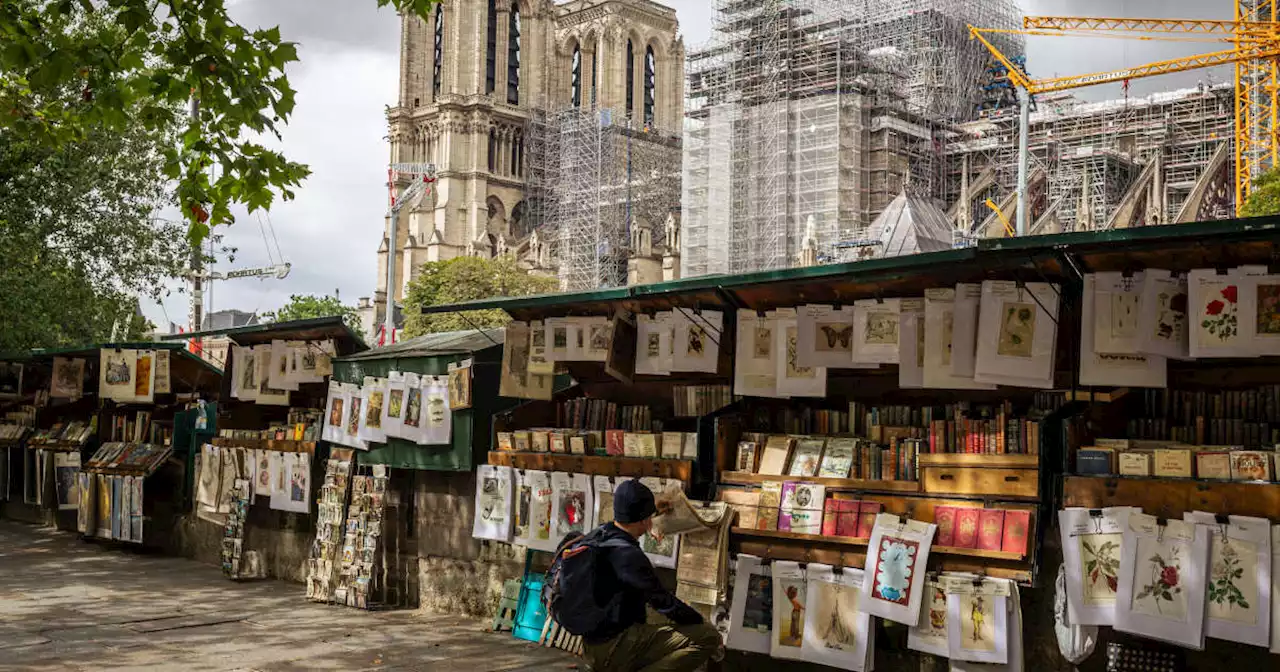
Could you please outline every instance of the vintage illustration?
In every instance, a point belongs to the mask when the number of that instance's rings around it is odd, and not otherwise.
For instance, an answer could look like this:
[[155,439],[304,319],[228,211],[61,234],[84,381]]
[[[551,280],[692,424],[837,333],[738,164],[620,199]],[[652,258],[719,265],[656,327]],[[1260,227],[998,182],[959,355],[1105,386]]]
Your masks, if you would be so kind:
[[875,564],[871,594],[872,598],[906,606],[909,602],[911,588],[916,577],[915,567],[919,545],[917,541],[882,535]]
[[787,349],[786,354],[786,378],[814,378],[817,374],[815,367],[803,367],[798,365],[797,358],[798,353],[797,332],[797,328],[793,326],[786,328]]
[[596,512],[595,523],[599,525],[611,522],[613,521],[613,506],[614,496],[612,490],[597,490],[595,494]]
[[419,428],[422,408],[422,392],[420,388],[415,386],[407,390],[407,404],[406,413],[404,419],[404,425],[411,427]]
[[864,338],[864,342],[869,345],[894,345],[898,344],[899,314],[890,312],[868,312]]
[[952,345],[954,326],[954,312],[949,310],[943,313],[942,326],[942,341],[943,345],[942,356],[942,365],[950,367],[952,360]]
[[774,629],[779,645],[798,648],[802,645],[806,594],[806,587],[804,579],[778,579],[787,602],[774,605],[777,612],[775,619],[777,625]]
[[401,418],[404,409],[403,405],[405,394],[405,390],[401,389],[393,389],[388,391],[387,400],[388,404],[388,408],[387,412],[389,417]]
[[1154,336],[1165,341],[1173,341],[1185,328],[1188,301],[1186,292],[1163,291],[1158,293],[1157,300],[1155,331]]
[[427,414],[428,426],[433,427],[439,427],[444,424],[448,411],[445,398],[440,394],[432,394],[427,397]]
[[344,398],[337,397],[332,400],[328,425],[336,427],[341,427],[343,423],[343,416]]
[[1238,335],[1238,287],[1234,285],[1229,285],[1216,292],[1207,292],[1205,297],[1209,300],[1202,306],[1199,326],[1202,335],[1212,336],[1221,341],[1226,341]]
[[519,486],[516,495],[514,525],[514,536],[518,538],[530,538],[530,518],[532,501],[532,487],[523,481]]
[[74,359],[54,358],[53,380],[51,396],[58,397],[78,398],[82,394],[84,379],[85,359]]
[[661,333],[649,332],[646,336],[646,356],[651,359],[657,358],[661,356],[661,350],[660,346],[661,340]]
[[129,384],[132,380],[132,373],[131,368],[126,358],[123,353],[107,353],[106,358],[102,365],[105,371],[105,380],[108,385],[124,385]]
[[1033,353],[1032,347],[1036,323],[1036,308],[1034,304],[1018,302],[1003,302],[1003,313],[998,340],[998,354],[1002,356],[1031,358]]
[[1110,314],[1111,318],[1110,333],[1113,338],[1133,338],[1137,333],[1140,294],[1131,292],[1110,294]]
[[818,582],[817,598],[812,606],[817,616],[816,622],[821,640],[826,648],[844,651],[856,650],[857,625],[855,620],[858,613],[857,602],[860,591],[856,588],[829,582]]
[[961,648],[972,651],[993,652],[996,647],[996,635],[994,631],[994,620],[991,614],[991,610],[994,599],[989,596],[970,594],[961,594],[960,599],[961,629]]
[[1256,332],[1260,335],[1280,335],[1280,284],[1265,284],[1260,282],[1257,287],[1256,324]]
[[454,369],[448,373],[448,381],[450,409],[464,409],[472,407],[472,368],[468,366]]
[[937,637],[946,638],[947,626],[947,615],[946,594],[940,586],[933,584],[930,588],[930,600],[928,610],[927,629],[930,637]]
[[1256,545],[1245,540],[1216,538],[1213,543],[1208,588],[1208,613],[1211,618],[1251,625],[1257,622],[1257,552]]
[[368,404],[365,420],[367,427],[377,429],[381,428],[381,421],[385,399],[385,393],[381,390],[374,390],[369,393]]
[[676,535],[658,535],[651,531],[640,538],[641,546],[643,551],[648,554],[660,556],[671,556],[675,551]]
[[610,337],[612,329],[611,324],[604,324],[596,325],[594,324],[589,327],[590,332],[589,339],[589,349],[599,351],[604,351],[608,350]]
[[531,537],[541,540],[550,540],[551,522],[552,491],[548,483],[533,492],[530,510]]
[[754,357],[758,359],[766,359],[770,358],[772,350],[772,345],[773,331],[771,326],[756,326],[754,329],[753,349]]
[[564,352],[568,346],[567,326],[553,326],[552,343],[552,349]]
[[1137,548],[1138,567],[1134,585],[1141,588],[1133,595],[1132,610],[1138,613],[1173,620],[1182,621],[1186,619],[1188,599],[1181,585],[1182,559],[1182,545],[1162,543],[1151,537],[1139,537]]
[[814,352],[852,352],[852,340],[853,326],[845,323],[816,323],[815,328]]
[[245,390],[256,390],[258,387],[256,377],[257,367],[254,353],[248,348],[237,351],[237,354],[243,359],[243,363],[236,363],[239,369],[240,375],[241,388]]
[[361,415],[361,411],[362,399],[358,397],[351,398],[350,411],[347,423],[347,435],[354,436],[358,433],[359,422]]
[[687,342],[686,355],[692,357],[702,357],[706,351],[707,332],[701,325],[691,325],[688,329],[688,338]]
[[750,574],[748,581],[747,592],[742,622],[744,629],[765,633],[772,631],[773,609],[772,580],[770,576],[755,574]]
[[1119,556],[1122,534],[1093,534],[1077,536],[1081,561],[1081,570],[1084,574],[1082,583],[1084,600],[1087,606],[1096,606],[1114,604],[1118,585]]

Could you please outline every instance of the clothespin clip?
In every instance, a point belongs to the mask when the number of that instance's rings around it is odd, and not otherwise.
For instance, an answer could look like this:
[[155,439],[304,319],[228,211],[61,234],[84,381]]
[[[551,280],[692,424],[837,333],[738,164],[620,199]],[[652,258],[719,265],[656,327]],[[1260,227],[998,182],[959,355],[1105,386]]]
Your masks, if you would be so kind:
[[1162,516],[1157,517],[1157,527],[1158,529],[1157,542],[1162,543],[1164,534],[1168,524],[1168,519]]
[[1103,513],[1101,509],[1092,509],[1088,511],[1095,528],[1095,533],[1100,534],[1102,533],[1102,523]]
[[884,304],[884,300],[882,292],[877,291],[874,298],[878,304]]
[[1227,546],[1230,542],[1229,532],[1230,522],[1230,518],[1228,514],[1218,513],[1220,514],[1215,514],[1215,521],[1219,527],[1219,531],[1221,535],[1223,544]]
[[1221,266],[1215,268],[1216,275],[1222,276],[1230,274],[1230,268]]

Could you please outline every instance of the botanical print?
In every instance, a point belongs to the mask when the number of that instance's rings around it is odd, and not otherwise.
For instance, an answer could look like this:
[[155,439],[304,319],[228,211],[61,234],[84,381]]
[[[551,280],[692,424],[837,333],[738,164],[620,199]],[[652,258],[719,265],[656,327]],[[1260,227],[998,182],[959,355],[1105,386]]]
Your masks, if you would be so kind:
[[1155,337],[1167,341],[1173,341],[1185,327],[1188,301],[1186,292],[1163,291],[1158,293],[1156,314]]
[[989,596],[964,594],[960,595],[961,635],[960,645],[964,650],[994,652],[996,644],[995,639],[994,624],[991,612],[992,607],[995,600]]
[[818,634],[824,646],[829,649],[844,651],[855,651],[857,646],[856,637],[857,629],[856,618],[858,614],[857,603],[860,589],[836,583],[820,581],[816,602],[811,607],[816,610]]
[[784,593],[789,603],[783,605],[781,610],[784,616],[789,613],[789,618],[784,618],[776,629],[779,645],[798,648],[802,645],[805,603],[806,599],[806,586],[804,580],[790,579],[780,579]]
[[704,356],[706,344],[707,334],[704,328],[698,325],[691,325],[688,330],[688,337],[686,351],[686,356],[697,357]]
[[388,417],[400,418],[403,410],[404,390],[398,389],[393,389],[388,392]]
[[372,428],[381,428],[381,420],[384,402],[384,392],[380,391],[371,391],[369,397],[369,402],[366,414],[366,426]]
[[1131,292],[1111,293],[1110,309],[1111,315],[1110,333],[1113,338],[1131,338],[1136,336],[1138,317],[1139,295]]
[[1002,356],[1029,358],[1033,357],[1032,344],[1035,332],[1036,316],[1036,308],[1033,304],[1017,302],[1003,302],[1003,318],[1001,322],[997,353]]
[[1205,333],[1216,337],[1221,341],[1227,341],[1238,334],[1237,304],[1238,288],[1235,284],[1222,288],[1219,293],[1220,297],[1215,297],[1204,306],[1200,326]]
[[1145,563],[1145,570],[1140,568],[1134,584],[1143,586],[1134,596],[1131,604],[1133,612],[1178,621],[1186,620],[1188,598],[1181,585],[1182,557],[1182,546],[1175,544],[1166,545],[1148,537],[1139,537],[1136,551],[1140,566]]
[[1208,592],[1209,607],[1208,612],[1211,618],[1252,625],[1257,622],[1257,585],[1255,579],[1257,572],[1256,562],[1257,549],[1254,543],[1236,539],[1226,540],[1219,537],[1213,540]]
[[786,377],[794,379],[797,378],[814,378],[817,374],[815,367],[803,367],[798,365],[797,358],[798,353],[797,332],[797,328],[793,326],[786,329],[787,346],[786,359]]
[[408,390],[407,401],[407,407],[404,419],[404,425],[411,427],[419,427],[422,407],[422,390],[416,386]]
[[1259,283],[1257,287],[1256,332],[1260,335],[1280,335],[1280,285]]
[[105,371],[105,380],[108,385],[122,385],[129,384],[132,380],[132,370],[123,354],[112,353],[107,355],[106,361],[104,365]]
[[918,542],[889,536],[882,536],[876,563],[871,593],[871,597],[904,606],[909,603],[911,586],[915,576],[915,564],[917,560]]
[[353,436],[357,435],[358,430],[362,401],[358,396],[351,399],[350,411],[347,423],[347,431],[348,435]]
[[748,580],[746,603],[743,615],[743,625],[744,629],[765,633],[772,631],[773,613],[772,577],[764,575],[750,574]]
[[817,323],[815,327],[815,337],[814,348],[815,352],[852,352],[852,336],[853,326],[846,323]]
[[898,343],[899,314],[889,312],[870,312],[867,316],[867,320],[864,338],[865,343],[869,345],[894,345]]
[[942,327],[942,340],[944,347],[942,353],[942,365],[948,367],[951,365],[952,357],[952,348],[954,317],[953,311],[945,311],[943,314]]

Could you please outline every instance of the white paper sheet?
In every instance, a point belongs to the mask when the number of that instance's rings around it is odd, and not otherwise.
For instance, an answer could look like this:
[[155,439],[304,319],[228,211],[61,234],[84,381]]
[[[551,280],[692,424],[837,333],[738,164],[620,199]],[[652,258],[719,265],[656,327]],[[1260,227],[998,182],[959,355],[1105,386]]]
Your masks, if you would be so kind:
[[853,366],[854,306],[837,307],[830,305],[811,304],[797,307],[797,363],[802,366],[832,368],[849,368]]
[[863,596],[858,608],[873,615],[910,626],[918,624],[924,586],[927,582],[925,569],[936,526],[930,523],[900,519],[897,515],[881,513],[877,517],[868,548]]
[[424,391],[422,385],[422,378],[419,374],[411,372],[403,373],[406,394],[405,401],[404,416],[400,432],[400,437],[414,443],[423,443],[425,438],[425,422],[426,408]]
[[1241,283],[1239,301],[1241,336],[1248,341],[1254,354],[1261,356],[1280,355],[1280,275],[1260,274],[1250,274],[1247,281]]
[[871,299],[854,302],[854,321],[852,362],[856,364],[898,363],[900,327],[899,323],[900,307],[900,299]]
[[1008,591],[1007,581],[996,579],[981,579],[979,586],[973,586],[972,579],[952,578],[947,580],[947,613],[948,657],[952,660],[1006,665],[1009,658],[1008,597],[999,593]]
[[915,626],[909,628],[907,643],[909,649],[944,657],[949,655],[948,623],[947,612],[947,597],[943,585],[937,580],[927,582],[924,589],[925,593],[922,603],[920,622]]
[[592,317],[590,318],[580,318],[583,347],[580,354],[581,359],[585,361],[603,362],[607,360],[612,331],[612,324],[609,317]]
[[1059,296],[1057,286],[1046,283],[1027,283],[1021,287],[1011,281],[983,281],[974,380],[985,383],[1007,384],[1046,389],[1053,388]]
[[735,376],[734,393],[741,396],[774,397],[780,396],[777,390],[777,356],[776,319],[761,315],[751,310],[739,310],[737,316],[737,332],[734,371]]
[[1255,267],[1240,267],[1229,271],[1226,275],[1219,275],[1216,269],[1197,269],[1188,273],[1188,287],[1189,353],[1192,358],[1225,357],[1251,357],[1256,356],[1252,339],[1244,335],[1241,322],[1251,317],[1240,306],[1240,294],[1241,284],[1246,282],[1249,275],[1265,273],[1265,268],[1260,270]]
[[[524,322],[511,322],[506,325],[498,393],[503,397],[547,400],[551,399],[554,376],[531,372],[531,338],[529,325]],[[558,339],[559,356],[567,356],[568,328],[564,323],[548,319],[544,337],[547,341],[546,358],[551,361],[552,339]]]
[[927,337],[925,327],[924,298],[906,298],[901,300],[899,358],[899,387],[903,389],[918,389],[924,387],[924,371],[925,341]]
[[955,289],[955,313],[953,327],[952,362],[952,371],[953,375],[972,380],[976,373],[976,357],[982,287],[981,283],[959,283]]
[[1071,624],[1114,626],[1123,534],[1129,513],[1139,513],[1140,509],[1129,507],[1113,507],[1093,511],[1082,508],[1070,508],[1062,510],[1058,514],[1066,572],[1068,614]]
[[776,561],[772,563],[773,611],[773,625],[770,646],[770,656],[776,659],[801,660],[804,637],[805,614],[808,594],[806,573],[796,562],[784,561]]
[[243,401],[256,401],[259,386],[257,377],[258,369],[255,350],[251,347],[244,347],[231,345],[232,355],[232,396]]
[[391,371],[388,375],[386,386],[386,396],[382,421],[384,434],[388,437],[404,437],[404,421],[407,404],[408,389],[404,373],[397,371]]
[[870,616],[856,608],[861,595],[864,578],[862,570],[851,568],[836,569],[830,565],[811,563],[807,565],[807,592],[803,641],[801,656],[803,660],[857,672],[866,671],[874,655],[873,632]]
[[720,311],[703,310],[682,310],[673,311],[673,335],[672,372],[694,372],[717,373],[719,360],[719,345],[723,337],[723,315]]
[[421,385],[423,392],[424,417],[423,422],[422,443],[428,445],[446,445],[451,442],[452,414],[448,407],[448,399],[447,376],[432,376],[422,375],[421,380]]
[[[995,389],[995,385],[988,385],[975,382],[972,377],[973,352],[971,347],[969,354],[969,374],[965,376],[956,374],[953,368],[956,357],[955,345],[962,340],[956,330],[956,290],[951,288],[926,289],[925,304],[925,351],[922,380],[924,388],[937,389]],[[967,341],[970,346],[974,345],[975,331]],[[976,320],[970,319],[969,326],[976,330]],[[980,291],[981,286],[972,285]]]
[[479,465],[477,469],[476,486],[475,512],[473,524],[473,538],[507,542],[511,540],[513,487],[512,469],[506,466],[486,465]]
[[387,379],[366,376],[361,387],[363,415],[359,429],[359,438],[365,442],[376,443],[386,442],[386,435],[382,426],[382,420],[385,413]]
[[283,481],[278,480],[271,496],[270,508],[284,511],[309,514],[311,498],[310,475],[310,455],[306,453],[276,453],[280,464],[279,473]]
[[527,470],[516,472],[516,489],[513,543],[537,550],[554,552],[560,539],[553,539],[551,530],[552,522],[553,496],[550,474],[542,471]]
[[[1082,299],[1082,327],[1080,353],[1080,384],[1084,385],[1165,388],[1167,384],[1167,358],[1157,355],[1135,354],[1102,354],[1096,346],[1094,338],[1098,329],[1090,329],[1086,326],[1095,323],[1096,305],[1095,296],[1106,296],[1113,303],[1112,310],[1124,312],[1130,304],[1130,293],[1099,293],[1090,291],[1096,283],[1094,275],[1085,275]],[[1114,339],[1113,343],[1127,343],[1135,339]],[[1108,323],[1107,330],[1113,324],[1122,320]]]
[[825,397],[827,393],[827,373],[824,367],[807,367],[799,365],[796,356],[798,349],[798,329],[794,309],[783,308],[770,314],[776,317],[774,324],[776,378],[778,395],[788,397]]
[[1207,611],[1206,636],[1261,647],[1269,646],[1271,631],[1271,527],[1268,519],[1229,515],[1226,524],[1219,524],[1214,514],[1196,511],[1186,513],[1183,519],[1208,529],[1210,536],[1209,574],[1207,578]]
[[330,442],[338,442],[345,419],[344,411],[347,403],[342,393],[342,388],[339,382],[330,379],[328,386],[328,390],[326,398],[326,408],[321,435],[322,440]]
[[1203,650],[1207,567],[1209,551],[1209,532],[1205,527],[1170,519],[1162,527],[1154,516],[1132,512],[1128,517],[1123,536],[1115,622],[1115,630],[1161,640],[1196,650]]
[[672,363],[673,318],[671,311],[663,311],[652,316],[642,315],[637,316],[637,331],[636,374],[647,375],[670,375]]
[[1147,269],[1144,273],[1138,343],[1138,352],[1177,359],[1189,359],[1188,328],[1189,324],[1187,279],[1185,275],[1175,276],[1167,270]]
[[344,426],[337,435],[334,441],[343,445],[361,450],[368,450],[368,443],[359,438],[360,428],[364,421],[364,396],[359,386],[352,383],[342,383],[343,397],[345,401],[344,408]]
[[773,615],[772,567],[761,563],[761,559],[755,556],[739,553],[736,560],[735,581],[730,610],[730,622],[726,646],[736,650],[766,654],[770,653]]
[[1137,354],[1140,336],[1144,276],[1141,272],[1127,276],[1119,272],[1102,272],[1085,276],[1092,279],[1093,292],[1094,318],[1090,323],[1093,328],[1093,338],[1096,352],[1107,354]]
[[125,403],[131,403],[136,395],[134,378],[136,374],[136,351],[124,349],[101,349],[100,354],[99,374],[100,372],[99,397],[103,399],[110,399]]
[[1011,586],[1012,594],[1008,600],[1009,607],[1008,630],[1009,654],[1007,663],[1002,665],[951,660],[949,666],[949,672],[1023,672],[1024,668],[1023,623],[1018,586],[1014,582]]
[[[639,539],[642,549],[655,567],[668,568],[675,568],[679,555],[680,535],[669,535],[661,537],[648,533]],[[683,490],[683,484],[678,480],[647,477],[639,480],[654,493],[656,498],[660,498],[670,490]]]
[[256,381],[258,385],[255,401],[260,405],[288,406],[290,402],[290,391],[271,386],[270,379],[272,367],[276,365],[273,355],[273,346],[269,344],[254,346],[254,360],[256,367]]
[[293,355],[295,347],[295,342],[276,339],[270,343],[270,354],[271,362],[269,372],[268,383],[271,388],[278,390],[298,391],[299,386],[296,380],[291,376]]

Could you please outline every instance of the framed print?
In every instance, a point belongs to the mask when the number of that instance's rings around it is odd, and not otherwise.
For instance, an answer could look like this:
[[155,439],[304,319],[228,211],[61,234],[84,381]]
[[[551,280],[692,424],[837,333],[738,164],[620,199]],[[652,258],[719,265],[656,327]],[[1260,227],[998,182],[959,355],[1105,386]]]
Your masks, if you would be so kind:
[[1141,513],[1129,513],[1123,533],[1119,580],[1116,598],[1115,628],[1120,631],[1141,635],[1198,650],[1203,650],[1207,567],[1209,555],[1209,530],[1205,527],[1178,520],[1164,520]]
[[661,311],[651,316],[637,315],[637,340],[635,373],[642,375],[670,375],[672,370],[673,340],[673,329],[674,319],[671,311]]
[[472,404],[472,360],[466,360],[456,366],[449,364],[448,372],[449,408],[453,410],[459,410],[471,408]]
[[725,646],[736,650],[767,654],[771,651],[771,639],[773,627],[773,587],[771,566],[762,563],[759,557],[741,553],[737,555],[734,588],[731,601],[729,631]]
[[983,281],[975,369],[975,381],[1047,389],[1053,387],[1053,381],[1059,298],[1058,286],[1047,283],[1027,283],[1023,285],[1010,281]]
[[1083,322],[1092,325],[1095,352],[1106,354],[1138,354],[1144,279],[1142,272],[1127,275],[1120,272],[1102,272],[1091,274],[1093,287],[1092,300],[1095,308],[1092,322]]
[[[995,385],[988,385],[975,382],[972,376],[973,351],[969,353],[969,376],[955,374],[953,367],[956,357],[955,345],[963,341],[975,346],[976,331],[967,340],[958,338],[956,328],[956,317],[957,313],[956,290],[951,288],[926,289],[924,313],[924,351],[922,379],[923,387],[931,389],[995,389]],[[976,330],[976,319],[971,319],[968,324]]]
[[774,561],[772,565],[773,611],[773,628],[770,644],[770,656],[777,659],[801,660],[804,638],[805,616],[808,595],[806,573],[796,562],[784,561]]
[[720,311],[676,309],[673,314],[673,339],[672,371],[716,373],[718,369],[720,343],[723,337],[723,315]]
[[1159,269],[1147,269],[1143,275],[1142,294],[1139,333],[1137,341],[1139,352],[1174,359],[1189,359],[1188,330],[1188,293],[1186,276]]
[[[1091,291],[1096,281],[1093,273],[1084,276],[1084,287],[1082,295],[1082,329],[1080,343],[1080,384],[1084,385],[1165,388],[1167,384],[1167,358],[1158,355],[1131,353],[1102,353],[1096,346],[1095,340],[1097,329],[1090,329],[1086,326],[1091,324],[1096,313],[1097,293]],[[1122,293],[1106,293],[1108,300],[1115,301]],[[1128,311],[1128,308],[1117,308],[1113,305],[1112,310]]]
[[85,360],[81,358],[71,358],[55,357],[53,361],[53,368],[51,376],[51,383],[50,396],[56,398],[79,399],[83,394],[85,370]]
[[1058,513],[1066,571],[1067,603],[1070,622],[1079,625],[1115,625],[1116,596],[1119,582],[1123,534],[1129,514],[1141,511],[1127,506],[1101,509],[1068,508]]
[[778,348],[779,340],[775,335],[778,320],[774,317],[762,315],[752,310],[739,310],[737,314],[737,335],[734,365],[734,393],[742,396],[779,397],[778,386]]
[[771,313],[777,317],[774,323],[776,379],[778,396],[789,397],[825,397],[827,392],[826,368],[803,366],[798,363],[798,330],[794,309],[784,308]]
[[874,656],[873,630],[869,614],[858,609],[858,601],[861,597],[864,578],[862,570],[851,568],[836,568],[826,564],[809,563],[806,569],[807,589],[804,631],[800,657],[807,661],[860,672],[869,669],[870,659]]
[[910,626],[918,623],[925,579],[924,570],[936,528],[933,524],[902,518],[893,514],[878,514],[868,547],[863,595],[859,608],[873,615]]
[[1213,638],[1264,647],[1269,646],[1271,633],[1271,526],[1267,519],[1238,516],[1220,517],[1210,513],[1196,511],[1184,514],[1184,520],[1208,529],[1210,535],[1209,574],[1207,578],[1207,614],[1206,635]]
[[852,360],[855,364],[863,364],[898,363],[899,353],[899,333],[900,299],[869,299],[854,302],[854,340]]
[[946,577],[948,657],[954,660],[1000,664],[1008,663],[1009,651],[1008,638],[1009,632],[1007,615],[1010,590],[1009,581],[994,579],[973,579],[961,577]]
[[849,368],[853,366],[853,346],[854,312],[853,306],[840,307],[810,304],[797,307],[797,365],[809,367],[840,368]]
[[511,539],[511,520],[513,480],[511,467],[480,464],[477,469],[475,513],[473,523],[473,538],[505,542]]

